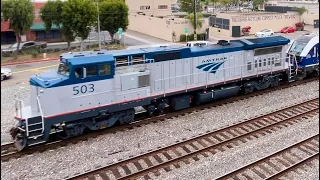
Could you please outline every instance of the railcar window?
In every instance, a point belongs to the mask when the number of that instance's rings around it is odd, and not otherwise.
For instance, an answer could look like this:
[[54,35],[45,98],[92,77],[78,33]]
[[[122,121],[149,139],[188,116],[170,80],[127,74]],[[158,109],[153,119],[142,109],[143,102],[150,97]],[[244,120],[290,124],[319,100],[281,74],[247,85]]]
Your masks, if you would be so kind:
[[83,78],[83,68],[79,68],[75,69],[75,77],[78,78]]
[[96,66],[87,66],[86,69],[86,76],[89,77],[97,76],[97,71]]
[[127,66],[128,66],[128,61],[129,63],[128,58],[128,56],[123,56],[125,57],[117,57],[116,60],[116,67]]
[[254,52],[254,56],[257,56],[269,54],[278,53],[282,51],[282,46],[278,46],[276,47],[264,48],[260,49],[256,49]]
[[257,60],[255,60],[255,68],[257,68]]
[[248,62],[247,65],[247,70],[250,71],[252,70],[252,66],[251,62]]
[[274,63],[274,57],[272,57],[272,66]]
[[264,59],[263,66],[266,66],[266,59]]
[[142,55],[135,55],[137,56],[132,56],[132,65],[139,64],[144,64],[144,56]]
[[164,61],[171,60],[180,59],[180,52],[173,52],[173,53],[157,54],[154,59],[155,59],[155,62]]
[[111,68],[109,64],[104,64],[106,65],[99,65],[99,76],[101,76],[110,75],[111,71]]
[[272,64],[271,63],[271,58],[268,58],[268,65]]

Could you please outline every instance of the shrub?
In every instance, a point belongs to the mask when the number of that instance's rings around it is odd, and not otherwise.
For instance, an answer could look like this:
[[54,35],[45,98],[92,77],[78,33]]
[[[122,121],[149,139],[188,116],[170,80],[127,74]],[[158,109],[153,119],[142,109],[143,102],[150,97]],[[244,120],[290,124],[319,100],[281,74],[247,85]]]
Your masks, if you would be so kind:
[[31,51],[27,52],[28,54],[32,55],[33,58],[38,57],[36,56],[40,53],[36,50],[29,50]]
[[[186,39],[186,35],[185,34],[181,34],[180,37],[180,42],[186,42],[186,40],[189,41],[193,41],[194,39],[194,34],[192,34],[188,35],[188,39]],[[205,39],[205,34],[203,33],[199,34],[197,34],[197,40],[201,40]]]
[[242,28],[242,32],[245,33],[246,32],[250,32],[251,27],[249,26],[245,26],[247,27]]
[[303,22],[299,22],[294,25],[297,27],[303,27],[304,25],[304,23]]

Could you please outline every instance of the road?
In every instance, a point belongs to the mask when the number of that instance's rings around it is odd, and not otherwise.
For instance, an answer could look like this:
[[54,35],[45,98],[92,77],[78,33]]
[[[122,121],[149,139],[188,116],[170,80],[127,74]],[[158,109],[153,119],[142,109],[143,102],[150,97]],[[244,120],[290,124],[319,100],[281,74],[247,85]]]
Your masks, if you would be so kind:
[[[127,30],[123,35],[122,43],[123,41],[126,46],[135,46],[151,44],[159,43],[163,43],[167,42],[167,41],[156,38],[133,31]],[[67,47],[67,43],[65,42],[60,42],[58,43],[48,43],[47,46],[48,46],[47,49],[66,49]],[[80,46],[80,42],[78,41],[76,41],[71,43],[71,47],[75,47]],[[1,45],[1,49],[4,49],[10,46],[11,45]],[[85,43],[85,45],[94,44],[92,43]]]
[[[51,61],[49,62],[43,62],[28,64],[23,64],[19,65],[7,66],[13,71],[13,75],[12,79],[10,79],[6,80],[1,83],[1,86],[3,86],[23,80],[27,80],[33,75],[37,73],[41,73],[53,68],[57,68],[58,66],[58,61]],[[127,36],[126,38],[125,36],[125,42],[126,40],[128,44],[129,43],[136,45],[144,45],[149,43],[158,44],[156,43],[161,43],[161,40],[157,41],[152,39],[144,40],[148,38],[143,37],[134,39]],[[284,34],[284,36],[290,39],[294,39],[298,37],[303,33],[301,32],[297,33],[287,34]]]

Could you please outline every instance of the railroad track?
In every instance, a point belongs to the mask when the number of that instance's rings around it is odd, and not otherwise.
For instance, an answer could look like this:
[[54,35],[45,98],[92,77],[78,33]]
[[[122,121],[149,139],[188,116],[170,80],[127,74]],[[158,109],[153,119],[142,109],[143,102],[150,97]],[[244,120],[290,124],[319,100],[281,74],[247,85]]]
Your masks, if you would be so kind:
[[139,128],[142,126],[167,120],[176,117],[181,116],[206,109],[208,109],[227,104],[232,103],[253,97],[257,96],[261,96],[276,90],[279,90],[296,86],[310,82],[315,81],[319,81],[319,77],[313,77],[315,78],[304,79],[306,80],[289,83],[284,83],[277,87],[271,88],[264,90],[258,91],[250,94],[238,96],[203,105],[198,106],[175,112],[172,112],[150,118],[146,118],[146,117],[142,115],[137,117],[137,121],[131,124],[119,126],[120,127],[115,127],[82,135],[82,136],[75,137],[65,140],[61,140],[45,144],[41,144],[37,146],[32,147],[20,152],[15,148],[13,143],[8,143],[4,145],[1,145],[1,162],[7,161],[13,158],[19,158],[25,155],[32,154],[36,152],[43,152],[47,150],[57,149],[57,148],[66,146],[69,144],[75,144],[79,142],[86,141],[91,138],[94,138],[104,134],[111,133],[116,133],[122,131],[133,130],[131,129]]
[[314,163],[317,159],[317,163],[319,163],[319,134],[316,135],[295,144],[289,147],[283,149],[266,157],[240,168],[217,179],[218,180],[235,179],[243,179],[241,178],[250,179],[255,179],[259,177],[263,179],[278,179],[285,176],[294,171],[300,168],[304,169],[303,166],[305,165],[313,167]]
[[175,144],[165,147],[159,147],[155,150],[124,160],[81,174],[78,174],[72,177],[66,177],[71,180],[82,179],[88,179],[92,180],[97,179],[135,179],[140,178],[147,179],[151,179],[156,176],[159,176],[162,171],[166,172],[170,171],[174,168],[178,168],[184,164],[188,164],[194,161],[198,161],[200,158],[209,156],[235,147],[245,143],[253,139],[256,139],[284,128],[316,116],[319,110],[319,99],[317,98],[311,100],[264,115],[245,121],[211,132],[178,142]]

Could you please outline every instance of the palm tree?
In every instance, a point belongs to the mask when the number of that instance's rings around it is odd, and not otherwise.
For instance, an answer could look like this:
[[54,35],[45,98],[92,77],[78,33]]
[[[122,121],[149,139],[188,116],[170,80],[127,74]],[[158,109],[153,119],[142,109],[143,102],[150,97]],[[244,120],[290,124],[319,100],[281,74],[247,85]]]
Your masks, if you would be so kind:
[[196,18],[197,27],[195,27],[194,20],[194,13],[191,13],[187,15],[186,18],[187,19],[191,21],[189,22],[191,22],[194,29],[198,29],[202,27],[202,23],[201,18],[202,20],[203,16],[201,13],[197,13],[197,20]]
[[301,23],[301,17],[304,13],[308,12],[308,8],[307,10],[304,6],[302,7],[293,7],[293,11],[294,11],[298,13],[300,17],[299,20]]

